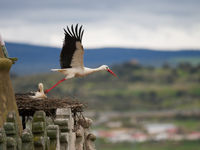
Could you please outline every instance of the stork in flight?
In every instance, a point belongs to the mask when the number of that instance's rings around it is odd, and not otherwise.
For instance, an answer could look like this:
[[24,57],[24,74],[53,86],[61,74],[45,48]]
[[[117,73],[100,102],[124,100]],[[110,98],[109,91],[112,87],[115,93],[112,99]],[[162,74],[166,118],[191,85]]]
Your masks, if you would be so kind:
[[59,81],[53,86],[49,89],[45,90],[45,93],[48,93],[50,91],[59,84],[64,81],[71,78],[78,77],[82,77],[92,73],[105,70],[112,74],[112,75],[116,76],[116,74],[111,71],[107,65],[103,65],[97,68],[90,68],[84,67],[83,59],[84,51],[82,44],[82,39],[84,31],[83,29],[82,31],[82,26],[78,27],[78,24],[77,24],[74,29],[73,24],[71,27],[71,31],[67,25],[67,29],[68,30],[64,29],[65,35],[65,37],[62,50],[60,56],[60,63],[61,69],[51,69],[51,71],[54,71],[59,72],[65,75],[65,78]]

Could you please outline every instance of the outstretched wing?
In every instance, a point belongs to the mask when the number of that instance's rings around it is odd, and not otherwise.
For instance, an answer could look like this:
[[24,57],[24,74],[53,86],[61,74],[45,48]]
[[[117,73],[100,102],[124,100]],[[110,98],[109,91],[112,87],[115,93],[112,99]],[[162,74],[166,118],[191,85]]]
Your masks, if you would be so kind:
[[83,29],[82,31],[82,26],[78,27],[78,23],[74,29],[73,24],[71,27],[71,31],[67,25],[67,30],[64,29],[65,33],[65,39],[64,41],[62,50],[60,56],[60,65],[62,69],[65,68],[78,68],[76,67],[82,68],[84,67],[83,60],[84,49],[83,48],[82,43],[81,43],[84,31]]

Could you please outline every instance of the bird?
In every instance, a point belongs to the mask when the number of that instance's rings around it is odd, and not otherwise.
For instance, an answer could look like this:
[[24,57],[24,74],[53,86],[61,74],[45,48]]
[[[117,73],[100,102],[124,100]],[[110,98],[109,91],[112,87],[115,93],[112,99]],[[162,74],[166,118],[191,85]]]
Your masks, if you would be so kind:
[[44,88],[43,83],[39,83],[38,86],[38,91],[33,93],[36,94],[34,96],[30,96],[31,98],[36,99],[43,99],[47,98],[47,97],[44,92]]
[[74,27],[72,23],[71,27],[71,29],[70,31],[70,27],[64,28],[64,32],[65,36],[62,49],[60,55],[60,65],[61,69],[51,69],[51,71],[58,72],[59,72],[65,75],[65,78],[61,80],[60,80],[53,86],[49,89],[45,90],[45,93],[48,93],[50,91],[59,84],[64,81],[75,77],[81,77],[86,76],[93,73],[101,71],[105,71],[104,70],[110,73],[114,76],[117,77],[117,76],[107,65],[103,65],[97,68],[89,68],[84,66],[83,58],[84,56],[84,49],[82,44],[82,40],[84,31],[82,28],[83,27],[81,24],[80,28],[78,24]]

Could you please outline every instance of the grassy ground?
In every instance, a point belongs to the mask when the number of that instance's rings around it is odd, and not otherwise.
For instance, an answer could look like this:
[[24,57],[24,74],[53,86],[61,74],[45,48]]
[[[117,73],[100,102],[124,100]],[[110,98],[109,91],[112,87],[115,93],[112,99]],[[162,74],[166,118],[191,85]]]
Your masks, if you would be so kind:
[[188,62],[195,65],[200,63],[200,59],[196,57],[197,58],[192,57],[194,58],[188,57],[181,57],[173,59],[170,61],[173,63],[177,63]]
[[136,144],[135,149],[140,150],[199,150],[200,146],[200,141],[186,141],[176,142],[172,142],[166,141],[168,142],[147,142],[149,143]]
[[173,123],[178,127],[182,129],[187,132],[196,131],[200,131],[200,121],[195,119],[188,119],[184,120],[176,119],[178,120],[173,120]]
[[121,142],[123,143],[109,143],[101,139],[102,140],[98,139],[96,143],[97,149],[102,150],[199,150],[200,146],[200,141],[183,141],[177,142],[171,141],[153,142],[135,143]]

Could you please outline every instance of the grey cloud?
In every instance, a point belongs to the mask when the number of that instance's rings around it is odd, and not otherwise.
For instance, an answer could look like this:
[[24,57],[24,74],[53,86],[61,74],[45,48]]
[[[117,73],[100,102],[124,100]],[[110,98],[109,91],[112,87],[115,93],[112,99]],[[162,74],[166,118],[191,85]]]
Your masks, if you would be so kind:
[[[131,41],[136,41],[139,39],[138,43],[142,43],[146,36],[150,37],[155,31],[158,37],[162,37],[165,32],[170,32],[170,37],[172,33],[181,34],[184,32],[184,36],[191,32],[199,31],[200,17],[200,0],[41,0],[34,0],[30,1],[26,0],[0,0],[0,31],[8,34],[7,39],[9,40],[13,33],[16,35],[20,33],[23,34],[37,30],[43,33],[43,40],[34,39],[36,43],[45,40],[44,44],[52,34],[56,35],[53,38],[57,37],[60,33],[58,35],[58,28],[64,28],[67,24],[78,23],[83,24],[92,31],[100,34],[104,32],[100,37],[106,39],[112,36],[112,38],[117,37],[118,41],[126,43],[127,41],[124,42],[124,37],[129,37],[130,42],[129,43],[131,46]],[[110,34],[107,38],[102,36],[110,30]],[[196,35],[190,39],[192,40],[199,37]],[[25,35],[26,39],[24,40],[27,42],[28,35]],[[175,32],[178,28],[182,31]],[[23,41],[23,36],[19,39]],[[36,37],[37,34],[33,33]],[[12,40],[16,40],[13,37]]]
[[[96,0],[58,0],[60,1],[52,0],[42,0],[44,1],[36,0],[33,1],[21,0],[14,1],[10,0],[0,0],[1,5],[0,10],[1,13],[0,18],[6,19],[7,17],[12,18],[18,18],[22,20],[29,20],[33,19],[34,21],[38,21],[42,20],[50,22],[62,20],[65,20],[65,18],[69,18],[69,20],[75,20],[73,18],[81,18],[81,21],[85,19],[86,22],[91,20],[91,21],[105,18],[110,18],[119,16],[119,18],[122,14],[125,18],[129,17],[131,19],[136,16],[136,19],[141,16],[142,17],[154,16],[162,17],[169,16],[178,20],[184,18],[185,22],[189,19],[188,21],[192,20],[189,18],[196,18],[198,21],[197,16],[200,12],[199,5],[200,7],[200,1],[194,0],[127,0],[123,1],[119,0],[100,0],[102,1]],[[143,18],[145,19],[141,21],[143,21],[147,18]],[[139,19],[135,21],[140,21]]]

